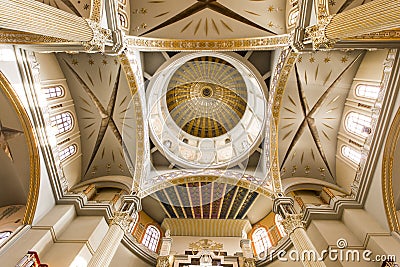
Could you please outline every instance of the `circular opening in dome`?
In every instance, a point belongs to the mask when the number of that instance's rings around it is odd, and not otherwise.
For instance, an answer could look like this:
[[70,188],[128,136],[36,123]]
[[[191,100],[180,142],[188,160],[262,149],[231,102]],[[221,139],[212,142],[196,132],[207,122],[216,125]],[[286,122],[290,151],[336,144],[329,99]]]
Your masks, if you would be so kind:
[[202,89],[202,96],[205,97],[211,97],[212,95],[212,90],[210,86],[204,86]]

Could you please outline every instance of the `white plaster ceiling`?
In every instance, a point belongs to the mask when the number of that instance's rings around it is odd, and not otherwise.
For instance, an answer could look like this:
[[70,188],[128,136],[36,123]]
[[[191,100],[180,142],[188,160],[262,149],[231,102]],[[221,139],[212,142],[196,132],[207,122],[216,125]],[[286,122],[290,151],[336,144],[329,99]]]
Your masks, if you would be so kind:
[[130,4],[131,8],[130,12],[131,16],[130,35],[163,38],[186,39],[214,39],[237,38],[267,36],[277,34],[285,33],[285,12],[286,0],[192,0],[188,1],[174,0],[155,1],[143,0],[131,0]]
[[132,106],[130,92],[125,75],[116,57],[103,56],[99,54],[80,54],[74,55],[58,54],[57,57],[67,81],[75,105],[81,137],[82,165],[82,180],[105,176],[117,175],[130,176],[127,162],[131,162],[133,167],[135,159],[135,140],[136,132],[134,120],[135,115]]
[[282,103],[279,130],[279,155],[282,178],[295,177],[309,177],[335,183],[336,146],[339,127],[346,98],[356,71],[361,60],[360,52],[345,52],[334,51],[330,52],[320,52],[302,55],[291,73]]
[[22,127],[16,112],[11,104],[2,91],[0,93],[0,105],[1,109],[0,118],[0,172],[0,180],[1,184],[0,191],[0,207],[10,205],[18,204],[25,205],[27,200],[27,196],[29,191],[30,174],[29,153],[27,143],[25,136],[22,131]]

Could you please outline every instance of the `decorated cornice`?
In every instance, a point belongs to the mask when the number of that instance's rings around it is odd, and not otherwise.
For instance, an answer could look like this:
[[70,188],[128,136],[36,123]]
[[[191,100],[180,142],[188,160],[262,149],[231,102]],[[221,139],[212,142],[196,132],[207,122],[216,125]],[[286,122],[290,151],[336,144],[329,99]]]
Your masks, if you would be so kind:
[[262,50],[275,49],[275,48],[287,46],[289,42],[289,37],[288,33],[283,35],[280,35],[264,37],[254,38],[231,39],[213,40],[198,40],[170,39],[150,38],[130,36],[126,36],[127,44],[130,48],[137,49],[141,51],[225,51],[248,50]]
[[94,21],[90,19],[86,19],[86,21],[88,25],[91,29],[93,33],[92,39],[90,41],[86,42],[82,42],[83,47],[85,48],[87,52],[92,52],[90,51],[96,50],[104,53],[106,42],[111,39],[111,30],[102,28],[99,22]]
[[287,214],[285,219],[282,220],[282,224],[284,228],[288,235],[289,235],[299,228],[304,228],[304,223],[302,220],[303,214]]

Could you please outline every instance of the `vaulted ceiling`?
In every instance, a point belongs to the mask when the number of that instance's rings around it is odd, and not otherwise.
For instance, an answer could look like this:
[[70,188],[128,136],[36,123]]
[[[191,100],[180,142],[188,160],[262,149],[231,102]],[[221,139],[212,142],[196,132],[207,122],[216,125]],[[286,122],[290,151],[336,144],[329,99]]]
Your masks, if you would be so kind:
[[285,14],[286,0],[192,0],[188,1],[172,0],[155,1],[143,0],[131,0],[131,16],[130,35],[149,37],[171,38],[182,39],[215,39],[232,38],[255,37],[280,34],[285,32]]
[[135,134],[134,111],[132,107],[130,90],[126,79],[119,62],[116,58],[99,55],[81,54],[71,56],[66,54],[59,54],[57,58],[67,80],[70,91],[73,98],[82,140],[82,180],[103,176],[118,175],[131,176],[129,166],[134,166],[135,144]]
[[281,117],[279,127],[279,155],[282,178],[295,177],[311,177],[335,183],[336,153],[337,136],[342,116],[345,100],[348,94],[355,73],[362,59],[362,52],[345,52],[333,51],[301,55],[290,76],[281,108]]

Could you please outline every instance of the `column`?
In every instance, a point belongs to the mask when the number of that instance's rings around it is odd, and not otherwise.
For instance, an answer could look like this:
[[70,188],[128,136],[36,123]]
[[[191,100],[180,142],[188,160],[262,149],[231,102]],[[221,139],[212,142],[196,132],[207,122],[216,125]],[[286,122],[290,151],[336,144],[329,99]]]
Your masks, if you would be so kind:
[[115,212],[114,217],[106,234],[95,253],[88,264],[88,267],[108,267],[124,235],[126,230],[130,227],[133,217],[137,216],[137,212],[141,209],[141,205],[140,200],[137,196],[129,195],[127,196],[123,196],[123,205],[120,211]]
[[[306,257],[300,257],[304,267],[326,267],[325,262],[315,260],[321,257],[318,252],[306,233],[302,219],[303,214],[297,214],[294,209],[294,202],[292,198],[280,196],[274,200],[273,212],[281,215],[283,219],[282,223],[289,237],[293,244],[294,248],[298,253],[298,255],[306,255]],[[310,253],[303,253],[307,251],[312,251],[316,253],[311,259],[307,257]]]
[[313,49],[319,49],[320,47],[333,48],[335,41],[347,38],[398,28],[400,24],[400,6],[398,1],[388,0],[376,0],[338,14],[329,16],[323,6],[317,7],[321,13],[318,17],[318,23],[306,29],[306,36],[312,39]]
[[81,42],[88,51],[94,48],[104,51],[105,42],[110,38],[111,34],[110,30],[101,28],[100,23],[77,16],[34,0],[0,0],[0,28],[4,28],[18,31],[32,33],[57,38],[73,42]]
[[240,242],[240,247],[242,248],[243,256],[243,266],[246,267],[255,267],[255,261],[252,248],[251,245],[251,240],[247,239],[242,239]]
[[170,252],[172,244],[172,239],[170,236],[169,231],[167,231],[166,234],[166,236],[162,238],[162,243],[159,255],[157,259],[157,263],[156,267],[170,267],[171,264],[170,259]]

